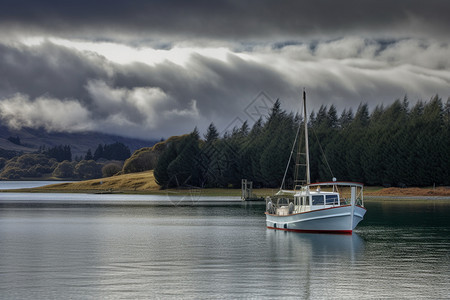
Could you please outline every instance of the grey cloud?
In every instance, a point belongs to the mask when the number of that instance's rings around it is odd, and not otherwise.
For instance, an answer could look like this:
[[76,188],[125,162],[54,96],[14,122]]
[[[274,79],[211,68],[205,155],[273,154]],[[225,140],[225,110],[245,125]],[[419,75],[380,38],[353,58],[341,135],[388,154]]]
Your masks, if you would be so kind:
[[61,98],[76,98],[82,101],[87,96],[83,88],[88,78],[107,77],[107,71],[104,66],[105,61],[100,57],[90,54],[82,54],[67,48],[54,45],[50,43],[45,43],[39,46],[29,47],[23,45],[11,46],[0,44],[0,96],[7,96],[19,92],[24,93],[33,98],[49,93],[54,97]]
[[184,66],[167,61],[152,65],[142,63],[116,64],[90,52],[76,50],[48,43],[36,46],[11,46],[0,45],[0,62],[2,69],[0,84],[0,118],[11,126],[43,127],[53,131],[82,130],[91,130],[143,138],[156,138],[189,132],[197,125],[203,131],[211,121],[222,131],[237,119],[243,120],[248,119],[245,110],[261,90],[282,101],[283,108],[296,111],[301,89],[306,86],[311,109],[316,109],[322,104],[335,104],[339,110],[351,107],[356,108],[360,102],[367,102],[372,106],[383,103],[387,104],[408,94],[411,100],[426,99],[437,93],[446,98],[450,93],[450,66],[444,58],[449,56],[448,44],[423,40],[402,40],[385,45],[379,42],[355,37],[316,43],[317,44],[294,44],[276,48],[268,47],[255,48],[246,53],[248,60],[230,52],[225,61],[196,54],[192,55]]
[[[33,109],[27,110],[19,114],[19,107],[13,104],[17,92],[22,95],[21,105],[28,107],[43,107],[44,102],[52,105],[48,108],[50,115],[56,100],[66,104],[73,104],[73,99],[83,108],[85,119],[79,121],[88,124],[92,130],[105,131],[143,137],[150,134],[154,137],[183,133],[197,126],[204,129],[211,121],[223,127],[238,114],[259,91],[267,88],[276,94],[289,88],[283,80],[283,75],[263,64],[243,60],[231,54],[226,62],[194,54],[185,67],[166,62],[152,66],[140,63],[120,65],[105,61],[100,57],[91,57],[92,53],[75,51],[61,46],[45,43],[45,45],[30,47],[0,47],[0,56],[7,71],[2,79],[4,84],[1,98],[3,119],[17,126],[42,126],[48,129],[64,131],[81,127],[73,126],[74,122],[61,122],[58,129],[58,121],[46,114],[41,114],[42,121],[33,114],[29,123],[25,121]],[[23,71],[8,59],[11,55],[16,63],[25,62]],[[51,97],[51,103],[42,100]],[[51,56],[47,56],[47,49],[51,50]],[[15,71],[15,76],[7,76]]]
[[92,125],[90,121],[89,112],[77,100],[62,100],[45,96],[39,97],[35,99],[31,99],[26,95],[20,94],[16,94],[9,98],[3,98],[0,102],[0,119],[10,128],[18,129],[22,127],[35,128],[43,128],[49,131],[65,131],[69,132],[84,131],[88,131],[93,129]]
[[120,39],[176,40],[202,39],[227,40],[277,40],[331,37],[340,37],[350,34],[370,35],[374,37],[438,37],[448,39],[450,2],[442,0],[431,0],[424,2],[420,0],[401,0],[397,1],[379,0],[362,1],[358,0],[336,1],[332,0],[300,1],[290,0],[286,1],[256,0],[245,1],[231,0],[207,1],[203,0],[185,1],[134,1],[125,3],[121,1],[22,1],[4,1],[0,15],[0,25],[10,34],[24,31],[28,34],[48,34],[52,35]]
[[197,100],[199,108],[204,116],[212,119],[216,114],[226,115],[233,114],[240,106],[245,107],[241,102],[250,101],[249,96],[253,97],[262,89],[270,89],[278,93],[289,88],[283,79],[283,75],[263,64],[243,60],[235,56],[229,56],[227,63],[216,59],[196,55],[191,58],[188,64],[184,67],[170,63],[161,64],[154,66],[139,64],[124,66],[122,70],[117,73],[115,83],[120,86],[128,86],[132,85],[143,86],[157,86],[177,100],[180,107],[184,107],[192,99]]

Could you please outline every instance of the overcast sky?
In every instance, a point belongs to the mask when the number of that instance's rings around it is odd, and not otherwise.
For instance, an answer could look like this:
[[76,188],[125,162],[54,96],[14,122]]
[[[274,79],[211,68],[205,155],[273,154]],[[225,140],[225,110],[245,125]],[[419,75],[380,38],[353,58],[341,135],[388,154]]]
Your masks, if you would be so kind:
[[310,111],[323,105],[335,105],[339,111],[350,107],[355,110],[362,101],[372,108],[380,104],[388,105],[406,94],[412,106],[418,100],[428,100],[437,93],[446,101],[450,94],[450,1],[385,1],[381,0],[327,1],[98,1],[2,1],[0,13],[0,119],[11,127],[43,127],[51,131],[79,131],[90,130],[148,139],[157,139],[190,132],[196,126],[203,132],[212,121],[221,132],[247,120],[251,123],[261,115],[265,115],[273,100],[280,97],[283,109],[297,111],[301,90],[306,87]]

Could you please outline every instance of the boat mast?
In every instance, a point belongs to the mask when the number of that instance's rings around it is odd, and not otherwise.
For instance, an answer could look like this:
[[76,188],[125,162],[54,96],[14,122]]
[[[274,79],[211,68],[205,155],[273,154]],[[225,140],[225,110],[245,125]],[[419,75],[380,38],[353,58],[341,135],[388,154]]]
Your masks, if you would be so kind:
[[310,181],[310,171],[309,154],[308,135],[308,124],[306,106],[306,93],[304,88],[303,91],[303,103],[304,117],[305,137],[305,143],[306,163],[306,183],[308,186],[311,182]]

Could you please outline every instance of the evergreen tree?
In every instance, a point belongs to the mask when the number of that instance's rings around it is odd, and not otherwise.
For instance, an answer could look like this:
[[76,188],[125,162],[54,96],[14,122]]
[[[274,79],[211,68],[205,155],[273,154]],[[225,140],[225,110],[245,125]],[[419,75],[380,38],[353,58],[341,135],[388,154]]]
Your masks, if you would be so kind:
[[223,144],[222,142],[223,147],[220,152],[221,155],[218,160],[218,167],[222,170],[220,180],[222,187],[227,187],[231,186],[236,188],[240,186],[240,181],[242,177],[241,166],[242,161],[240,158],[241,148],[240,150],[241,141],[238,129],[235,129],[232,135],[224,139]]
[[272,107],[268,120],[270,122],[272,119],[277,118],[284,112],[281,109],[281,103],[279,99],[277,99]]
[[260,117],[255,123],[249,133],[246,144],[242,151],[242,159],[246,162],[242,167],[242,171],[243,177],[252,181],[255,187],[263,185],[260,164],[260,158],[262,153],[261,149],[263,149],[265,141],[264,140],[264,129],[263,122]]
[[206,133],[204,136],[206,143],[211,143],[219,138],[219,134],[214,124],[212,123],[211,123],[208,128]]
[[225,175],[227,167],[227,161],[226,152],[227,146],[225,141],[219,139],[210,143],[208,154],[209,154],[208,159],[204,161],[205,165],[206,172],[203,173],[206,183],[207,187],[227,187],[227,182],[225,178]]
[[443,136],[444,128],[442,100],[436,95],[424,106],[423,120],[424,122],[423,127],[423,131],[418,138],[420,139],[421,149],[423,154],[421,156],[424,165],[422,170],[424,183],[427,185],[432,185],[442,181],[441,177],[444,172],[445,164],[443,164],[444,156],[448,156],[449,148],[447,148],[449,136]]
[[198,140],[200,139],[200,135],[197,127],[195,127],[193,131],[192,131],[190,135],[194,136],[192,137]]
[[368,105],[367,103],[363,104],[361,103],[359,106],[352,123],[355,123],[355,126],[360,127],[365,127],[368,125],[369,121],[369,114]]
[[103,152],[101,158],[104,158],[108,160],[125,160],[131,156],[130,150],[127,146],[122,143],[118,142],[115,142],[115,143],[103,146]]
[[359,106],[354,118],[349,126],[344,130],[348,132],[347,142],[349,146],[346,150],[346,155],[347,169],[349,180],[360,182],[364,182],[365,178],[364,173],[361,162],[362,160],[361,156],[364,150],[364,144],[360,141],[363,141],[365,136],[367,127],[369,124],[369,116],[368,105],[361,103]]
[[94,153],[93,159],[97,161],[99,159],[103,157],[104,157],[104,148],[102,144],[99,144]]
[[330,128],[337,128],[338,126],[338,120],[336,107],[333,105],[331,105],[328,111],[327,116],[327,120],[328,122],[327,127]]
[[353,111],[351,108],[348,110],[344,109],[341,114],[340,119],[339,117],[338,123],[340,128],[344,128],[348,126],[352,123],[354,117],[353,115]]
[[167,188],[169,184],[169,177],[168,170],[167,170],[170,163],[177,157],[177,153],[176,146],[174,142],[171,142],[163,152],[159,158],[156,166],[154,170],[154,174],[155,180],[157,184],[164,188]]
[[373,111],[370,116],[370,121],[371,123],[375,123],[379,122],[384,112],[384,108],[383,105],[377,105]]
[[[359,181],[371,185],[391,185],[395,186],[416,185],[450,184],[450,165],[448,151],[450,147],[450,99],[444,105],[437,95],[426,103],[419,101],[410,110],[407,96],[402,100],[397,100],[389,106],[378,105],[370,114],[367,104],[360,104],[354,116],[351,108],[343,110],[339,118],[335,107],[322,105],[317,114],[312,111],[308,126],[310,130],[310,168],[312,181],[332,179],[326,162],[328,162],[334,176],[341,180]],[[278,99],[265,122],[261,118],[250,128],[246,122],[220,138],[212,123],[205,136],[205,142],[199,140],[197,130],[176,142],[169,144],[160,157],[155,172],[155,177],[162,186],[171,186],[190,185],[218,187],[239,187],[242,177],[253,181],[255,187],[279,187],[282,180],[296,131],[302,120],[298,115],[288,114],[282,110]],[[287,180],[293,177],[293,161],[287,171]]]
[[308,121],[308,125],[309,127],[313,127],[316,123],[316,116],[314,110],[310,113],[310,115]]
[[183,186],[196,186],[200,185],[201,180],[200,175],[199,165],[197,159],[200,152],[199,148],[198,137],[198,131],[195,129],[193,132],[182,140],[179,147],[180,149],[179,153],[175,159],[168,164],[167,171],[169,178],[169,185],[178,187]]
[[274,104],[272,112],[268,120],[263,129],[263,135],[260,137],[263,145],[259,163],[259,167],[261,175],[261,179],[266,186],[273,187],[280,186],[286,167],[294,138],[295,124],[293,115],[288,115],[278,107],[280,106],[279,101]]
[[65,160],[71,161],[72,160],[71,147],[68,145],[62,146],[64,145],[59,145],[45,150],[45,148],[41,148],[42,153],[49,157],[54,158],[59,162],[61,162]]
[[327,107],[323,105],[321,105],[315,119],[315,121],[312,125],[314,126],[312,127],[320,127],[327,128],[329,127],[327,113]]
[[90,161],[88,160],[93,160],[93,158],[92,154],[91,149],[88,149],[84,159],[85,160]]
[[248,122],[246,120],[242,125],[239,131],[239,133],[240,133],[242,137],[246,137],[249,133],[250,128],[249,130]]

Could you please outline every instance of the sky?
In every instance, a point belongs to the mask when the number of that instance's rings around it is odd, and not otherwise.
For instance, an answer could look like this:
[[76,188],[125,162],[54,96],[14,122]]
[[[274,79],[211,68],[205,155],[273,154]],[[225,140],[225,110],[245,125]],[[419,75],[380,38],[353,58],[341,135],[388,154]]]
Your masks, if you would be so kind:
[[222,134],[247,120],[251,125],[257,118],[266,116],[275,99],[280,99],[282,108],[294,112],[299,111],[301,91],[306,88],[309,111],[316,110],[322,105],[335,105],[338,111],[351,108],[355,111],[360,103],[367,103],[371,109],[378,105],[388,105],[407,96],[411,105],[420,100],[426,101],[437,94],[446,102],[450,94],[450,1],[383,0],[247,1],[139,1],[40,1],[2,0],[0,12],[0,118],[2,123],[12,128],[43,128],[55,132],[94,131],[144,139],[159,139],[190,132],[197,126],[202,134],[212,121]]

